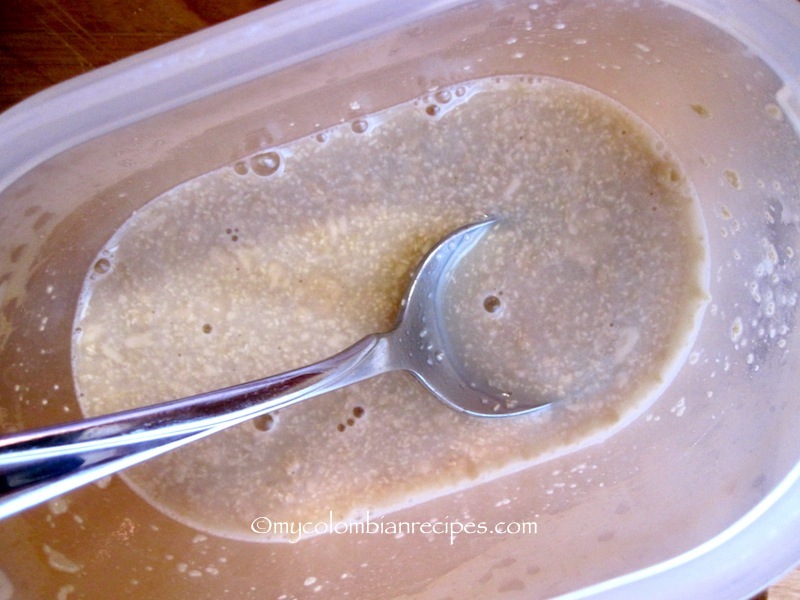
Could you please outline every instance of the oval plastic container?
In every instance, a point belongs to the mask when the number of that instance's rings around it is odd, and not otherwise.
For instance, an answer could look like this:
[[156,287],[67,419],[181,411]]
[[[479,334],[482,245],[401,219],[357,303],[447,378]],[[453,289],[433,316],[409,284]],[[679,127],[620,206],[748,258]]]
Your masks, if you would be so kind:
[[252,153],[465,80],[500,74],[546,75],[579,82],[619,101],[658,131],[687,170],[701,201],[711,253],[710,302],[690,357],[663,395],[633,422],[600,443],[492,482],[392,513],[391,521],[533,521],[537,533],[445,536],[324,535],[295,544],[253,544],[208,536],[176,523],[140,500],[118,477],[0,522],[0,598],[12,597],[350,598],[748,598],[800,562],[800,342],[797,324],[800,260],[800,5],[790,0],[756,1],[639,2],[361,0],[344,2],[286,1],[54,87],[0,115],[0,424],[4,431],[52,423],[79,416],[70,369],[70,334],[81,281],[102,245],[136,208],[177,184]]

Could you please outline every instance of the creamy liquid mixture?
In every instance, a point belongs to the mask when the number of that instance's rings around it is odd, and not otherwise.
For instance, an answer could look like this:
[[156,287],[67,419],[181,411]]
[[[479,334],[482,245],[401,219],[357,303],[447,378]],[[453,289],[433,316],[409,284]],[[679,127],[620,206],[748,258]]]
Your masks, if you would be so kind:
[[124,472],[126,481],[153,505],[185,523],[216,534],[253,539],[249,526],[255,516],[295,522],[356,518],[439,495],[598,440],[636,414],[666,384],[685,354],[704,304],[705,247],[697,203],[680,168],[649,129],[617,104],[583,87],[555,80],[515,77],[469,83],[250,158],[177,187],[140,209],[109,242],[88,276],[74,340],[74,374],[85,414],[98,415],[231,385],[308,364],[333,354],[368,333],[391,329],[412,268],[432,244],[452,229],[491,213],[502,221],[466,258],[449,293],[447,317],[456,353],[474,376],[513,393],[559,400],[545,411],[508,419],[482,419],[458,414],[433,398],[407,373],[388,374],[231,429]]

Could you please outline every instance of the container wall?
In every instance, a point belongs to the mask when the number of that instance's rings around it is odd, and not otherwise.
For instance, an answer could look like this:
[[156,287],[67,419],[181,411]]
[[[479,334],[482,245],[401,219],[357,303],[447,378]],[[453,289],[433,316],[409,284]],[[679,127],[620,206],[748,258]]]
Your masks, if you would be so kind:
[[800,142],[778,97],[785,82],[749,48],[690,13],[661,3],[487,2],[467,4],[297,62],[224,90],[208,81],[209,94],[58,153],[9,185],[0,196],[0,424],[4,431],[62,421],[79,415],[70,372],[70,339],[77,296],[85,274],[108,237],[138,208],[174,185],[253,153],[465,80],[504,74],[545,75],[578,82],[614,98],[650,124],[684,165],[701,200],[711,253],[710,304],[690,359],[665,394],[635,420],[602,443],[481,486],[395,513],[397,522],[467,518],[485,521],[536,520],[536,535],[460,537],[452,546],[445,537],[326,536],[292,545],[247,544],[199,534],[156,512],[116,478],[0,523],[0,534],[7,548],[0,565],[22,597],[51,597],[70,586],[86,597],[169,595],[173,597],[302,597],[312,587],[321,586],[315,597],[493,597],[545,598],[630,573],[679,555],[722,533],[770,494],[800,460],[800,402],[794,382],[800,365],[796,327],[800,241]]

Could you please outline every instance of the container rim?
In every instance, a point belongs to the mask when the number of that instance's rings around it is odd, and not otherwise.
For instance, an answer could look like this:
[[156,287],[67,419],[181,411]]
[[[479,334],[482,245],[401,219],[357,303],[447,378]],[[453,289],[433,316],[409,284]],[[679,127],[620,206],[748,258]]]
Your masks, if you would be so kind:
[[[37,93],[0,114],[0,193],[28,170],[67,149],[111,131],[231,87],[456,7],[470,4],[474,0],[406,0],[400,3],[377,0],[283,0],[268,6],[78,76]],[[785,82],[777,100],[797,131],[800,129],[800,4],[787,0],[666,0],[714,24],[752,48]]]
[[723,598],[727,600],[751,598],[800,564],[800,537],[790,523],[800,524],[800,463],[798,463],[780,483],[760,502],[746,514],[721,533],[691,550],[670,559],[630,573],[559,596],[554,600],[576,600],[588,598],[595,600],[638,600],[645,598],[656,600],[670,600],[674,598]]
[[25,173],[44,161],[83,142],[199,99],[461,5],[468,4],[470,0],[405,0],[401,2],[387,2],[383,0],[283,0],[273,4],[80,75],[37,93],[0,114],[0,193]]
[[[33,167],[69,148],[127,125],[212,94],[458,6],[470,4],[471,0],[284,0],[58,84],[27,99],[0,114],[0,193]],[[800,462],[765,498],[728,529],[688,552],[643,569],[563,595],[561,600],[588,598],[627,600],[685,597],[748,597],[800,564]],[[700,16],[747,45],[783,79],[784,87],[776,98],[796,129],[800,133],[800,3],[789,0],[668,0],[673,5]]]

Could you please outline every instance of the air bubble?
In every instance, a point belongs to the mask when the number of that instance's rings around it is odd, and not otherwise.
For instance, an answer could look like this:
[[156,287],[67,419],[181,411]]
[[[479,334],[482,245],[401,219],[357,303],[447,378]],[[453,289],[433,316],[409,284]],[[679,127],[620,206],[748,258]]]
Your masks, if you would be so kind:
[[364,119],[359,119],[352,122],[351,127],[352,131],[356,133],[365,133],[369,127],[369,123]]
[[249,172],[249,168],[247,164],[243,161],[237,161],[233,166],[234,172],[239,175],[245,175]]
[[430,104],[432,105],[427,106],[425,110],[426,114],[433,117],[437,116],[440,112],[440,107],[434,104]]
[[449,102],[452,98],[452,93],[448,90],[442,90],[437,92],[434,96],[435,100],[441,104],[445,104]]
[[281,163],[280,155],[276,152],[270,151],[252,157],[250,161],[250,165],[254,173],[264,177],[273,175],[279,170]]
[[95,273],[100,274],[105,274],[110,271],[112,266],[110,261],[105,258],[101,258],[94,263],[93,269]]
[[765,111],[768,116],[773,119],[777,121],[782,121],[784,117],[781,109],[778,105],[773,103],[770,103],[765,106]]
[[260,431],[268,431],[272,429],[276,424],[277,420],[274,416],[270,414],[256,416],[252,421],[255,428]]
[[502,307],[502,303],[499,297],[495,295],[489,295],[484,299],[483,303],[483,307],[486,312],[494,314],[498,312]]

